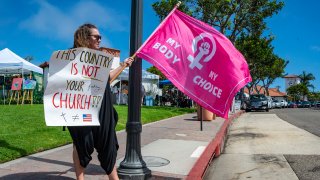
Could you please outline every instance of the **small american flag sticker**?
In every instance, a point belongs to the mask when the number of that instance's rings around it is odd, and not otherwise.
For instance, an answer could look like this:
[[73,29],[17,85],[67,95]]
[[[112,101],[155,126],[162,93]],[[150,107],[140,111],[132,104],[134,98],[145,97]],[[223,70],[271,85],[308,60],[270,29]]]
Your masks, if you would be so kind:
[[83,122],[92,122],[92,114],[83,114]]

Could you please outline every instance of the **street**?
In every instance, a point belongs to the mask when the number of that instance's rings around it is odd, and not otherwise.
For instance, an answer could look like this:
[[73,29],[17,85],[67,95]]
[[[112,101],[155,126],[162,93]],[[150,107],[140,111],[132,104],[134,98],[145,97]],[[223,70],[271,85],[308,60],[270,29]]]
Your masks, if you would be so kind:
[[277,179],[282,180],[286,179],[291,180],[297,179],[304,180],[313,180],[320,179],[320,110],[309,109],[305,108],[295,108],[293,109],[274,109],[269,112],[252,112],[243,114],[240,118],[236,119],[230,127],[224,151],[219,157],[215,159],[207,171],[204,179],[232,180],[241,179],[255,179],[259,180],[264,179]]
[[320,137],[320,109],[316,110],[313,108],[288,108],[284,109],[275,109],[270,111],[269,113],[275,113],[278,115],[277,116],[291,124],[296,126],[309,132]]

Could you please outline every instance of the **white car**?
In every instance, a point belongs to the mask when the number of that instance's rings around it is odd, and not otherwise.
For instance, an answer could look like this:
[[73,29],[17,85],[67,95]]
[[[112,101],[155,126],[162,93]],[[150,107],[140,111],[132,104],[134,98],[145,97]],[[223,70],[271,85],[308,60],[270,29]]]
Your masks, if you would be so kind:
[[267,97],[268,105],[269,110],[270,109],[274,108],[274,104],[272,98],[269,96],[265,96]]
[[280,100],[281,104],[281,105],[283,108],[287,108],[288,106],[288,102],[285,100]]

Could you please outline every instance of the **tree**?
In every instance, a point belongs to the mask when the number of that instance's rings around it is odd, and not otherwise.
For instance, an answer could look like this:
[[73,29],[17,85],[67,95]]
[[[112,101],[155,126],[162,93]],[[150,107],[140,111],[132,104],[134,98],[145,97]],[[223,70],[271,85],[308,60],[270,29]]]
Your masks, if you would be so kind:
[[[185,0],[178,9],[214,27],[224,34],[234,43],[237,37],[242,33],[250,34],[259,32],[261,36],[263,30],[267,29],[266,22],[263,21],[269,17],[281,10],[285,3],[274,0],[254,0],[256,1],[248,0]],[[160,0],[152,5],[156,13],[160,18],[161,21],[166,17],[176,4],[179,1],[175,0]]]
[[[178,0],[161,0],[157,2],[156,2],[153,4],[152,5],[153,8],[160,20],[160,22],[164,19],[178,2]],[[190,11],[189,6],[192,7],[194,4],[193,0],[185,0],[183,3],[182,2],[178,8],[180,11],[184,12],[189,15],[192,15],[192,11]]]
[[[248,63],[252,79],[252,81],[246,85],[249,90],[250,95],[253,88],[259,93],[262,88],[266,89],[265,90],[265,94],[269,96],[268,91],[270,85],[274,82],[276,78],[284,76],[284,70],[288,63],[288,61],[286,61],[274,54],[274,48],[271,44],[273,38],[269,37],[260,37],[256,35],[248,35],[242,34],[236,41],[235,45],[237,46],[238,50],[242,52]],[[261,83],[264,85],[260,86],[259,90],[257,85]]]
[[276,13],[284,6],[284,2],[278,2],[275,0],[254,0],[256,1],[248,0],[198,0],[197,17],[203,21],[217,28],[220,32],[224,34],[234,43],[236,39],[241,33],[251,34],[260,32],[260,36],[267,27],[264,21],[266,18],[270,17],[275,13]]
[[161,80],[168,79],[161,73],[162,72],[155,67],[153,66],[149,68],[148,67],[147,71],[154,74],[159,75],[159,79]]
[[[227,36],[243,54],[248,62],[251,74],[253,80],[250,86],[255,86],[265,78],[268,77],[266,67],[270,67],[268,72],[272,71],[272,65],[276,58],[273,52],[273,48],[271,44],[273,37],[261,37],[264,31],[267,27],[265,19],[280,11],[285,4],[276,0],[241,0],[243,1],[235,0],[186,0],[178,9],[214,27]],[[177,3],[177,0],[160,0],[152,5],[157,15],[163,20]],[[282,64],[283,69],[278,68],[277,72],[283,72],[285,67],[288,62],[278,59],[278,64]],[[264,83],[270,84],[277,78],[275,73]]]
[[296,84],[298,85],[294,85],[290,87],[287,89],[287,93],[288,95],[293,97],[294,100],[300,100],[301,98],[302,97],[303,97],[309,93],[309,91],[307,87],[305,86],[307,85],[301,84]]
[[24,58],[26,61],[30,62],[34,59],[33,56],[28,56]]
[[[264,72],[265,72],[264,68],[266,64],[270,64],[272,63],[270,57],[273,51],[273,46],[272,48],[271,43],[272,39],[265,38],[261,38],[256,36],[251,36],[243,34],[237,39],[237,40],[235,44],[239,51],[241,51],[244,56],[246,59],[249,66],[250,72],[252,78],[252,82],[248,83],[247,87],[249,90],[249,94],[251,94],[251,90],[256,87],[256,85],[260,83],[264,76]],[[257,92],[261,92],[257,89],[256,88]]]
[[314,88],[314,86],[309,82],[315,80],[315,78],[313,74],[312,73],[308,73],[305,71],[303,71],[302,74],[301,73],[298,77],[300,78],[301,84],[303,84],[308,88]]
[[319,101],[320,99],[320,92],[310,92],[307,97],[308,97],[308,100],[313,101]]
[[273,59],[271,64],[269,64],[264,68],[265,70],[265,76],[262,80],[263,85],[266,90],[268,97],[269,95],[269,86],[277,79],[275,78],[283,77],[286,75],[284,70],[287,65],[290,62],[281,58],[276,55],[272,55],[274,56],[270,59]]

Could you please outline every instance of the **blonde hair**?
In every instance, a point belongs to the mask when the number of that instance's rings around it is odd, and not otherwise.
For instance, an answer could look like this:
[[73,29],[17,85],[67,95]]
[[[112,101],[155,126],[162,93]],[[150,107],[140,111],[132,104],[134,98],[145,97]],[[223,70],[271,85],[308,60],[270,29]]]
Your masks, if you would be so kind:
[[75,31],[74,36],[74,41],[73,48],[82,47],[89,47],[89,37],[91,34],[91,29],[97,29],[97,27],[95,25],[91,24],[87,23],[89,24],[84,24],[82,25]]

